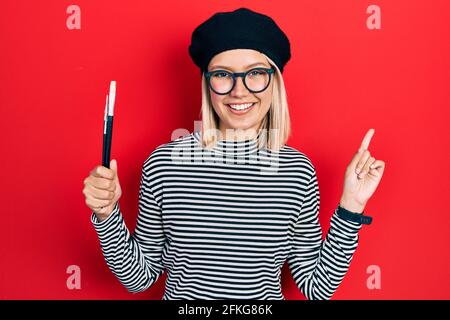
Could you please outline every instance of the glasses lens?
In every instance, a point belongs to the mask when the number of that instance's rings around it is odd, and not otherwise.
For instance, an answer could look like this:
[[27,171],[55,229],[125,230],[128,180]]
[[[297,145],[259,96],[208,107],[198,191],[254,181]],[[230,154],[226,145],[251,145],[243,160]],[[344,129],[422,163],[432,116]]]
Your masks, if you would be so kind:
[[211,74],[210,83],[214,91],[218,92],[219,93],[226,93],[231,90],[231,89],[233,85],[233,79],[231,74],[227,72],[223,71],[218,71]]
[[269,82],[270,78],[270,76],[268,72],[262,69],[256,69],[249,72],[246,77],[245,80],[247,87],[252,91],[260,91],[264,89],[265,89]]

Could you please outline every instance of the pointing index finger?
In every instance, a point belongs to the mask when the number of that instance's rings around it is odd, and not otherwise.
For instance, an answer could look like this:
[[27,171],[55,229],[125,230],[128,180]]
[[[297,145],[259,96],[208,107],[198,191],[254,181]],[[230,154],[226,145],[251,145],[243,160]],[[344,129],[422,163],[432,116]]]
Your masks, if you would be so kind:
[[371,129],[369,129],[364,138],[358,151],[358,152],[362,152],[368,149],[372,136],[373,138],[374,132],[375,131],[372,127]]

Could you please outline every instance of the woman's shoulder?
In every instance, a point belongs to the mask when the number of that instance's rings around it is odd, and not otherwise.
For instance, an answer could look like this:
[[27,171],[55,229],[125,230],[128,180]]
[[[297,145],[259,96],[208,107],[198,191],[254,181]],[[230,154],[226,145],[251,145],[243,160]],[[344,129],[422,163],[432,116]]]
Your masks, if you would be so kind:
[[315,167],[311,159],[305,152],[298,149],[290,145],[286,144],[279,150],[282,156],[282,161],[292,167],[304,171],[308,171],[311,175],[315,173]]
[[177,151],[190,146],[193,142],[193,132],[184,134],[170,141],[157,145],[151,153],[149,154],[144,162],[144,166],[149,166],[154,163],[160,161],[166,161],[172,159],[171,157],[175,156]]

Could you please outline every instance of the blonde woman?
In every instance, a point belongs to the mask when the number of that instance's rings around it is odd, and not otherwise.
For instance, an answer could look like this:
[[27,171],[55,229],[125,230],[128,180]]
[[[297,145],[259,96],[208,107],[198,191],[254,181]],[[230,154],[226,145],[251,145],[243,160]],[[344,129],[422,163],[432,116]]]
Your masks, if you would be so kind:
[[163,273],[168,273],[163,299],[283,299],[280,277],[282,265],[286,262],[299,289],[309,299],[330,299],[346,274],[358,242],[358,231],[372,220],[364,212],[364,208],[380,182],[386,164],[370,155],[368,149],[373,130],[369,130],[346,170],[342,195],[331,219],[331,226],[324,241],[318,218],[320,199],[315,167],[305,154],[286,144],[290,131],[289,113],[282,73],[284,66],[290,58],[290,45],[286,36],[270,17],[245,8],[217,13],[200,25],[193,33],[189,53],[202,72],[201,128],[157,147],[143,163],[139,197],[139,212],[135,231],[132,235],[124,222],[118,200],[122,193],[118,177],[116,160],[112,160],[110,169],[100,166],[95,167],[85,181],[84,193],[106,262],[121,283],[131,292],[144,291],[154,284]]

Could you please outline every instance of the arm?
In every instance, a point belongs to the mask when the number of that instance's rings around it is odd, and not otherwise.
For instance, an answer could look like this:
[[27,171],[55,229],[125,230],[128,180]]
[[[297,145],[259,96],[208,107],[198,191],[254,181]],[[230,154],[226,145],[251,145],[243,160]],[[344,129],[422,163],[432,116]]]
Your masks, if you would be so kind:
[[163,272],[162,255],[165,239],[162,227],[161,213],[161,209],[153,193],[150,188],[149,181],[143,165],[140,183],[139,202],[139,210],[136,227],[132,236],[125,224],[120,208],[119,203],[117,202],[110,216],[106,219],[100,222],[93,211],[91,220],[99,238],[102,251],[107,264],[111,271],[126,288],[130,292],[134,293],[143,291],[149,288],[159,277]]
[[320,196],[315,169],[306,187],[306,192],[299,216],[295,225],[293,247],[290,252],[287,261],[293,277],[298,287],[307,298],[311,300],[324,299],[330,299],[343,279],[348,269],[358,242],[358,230],[363,226],[359,223],[344,220],[336,215],[340,207],[337,207],[331,219],[331,225],[325,240],[322,240],[322,233],[318,218],[320,203]]

